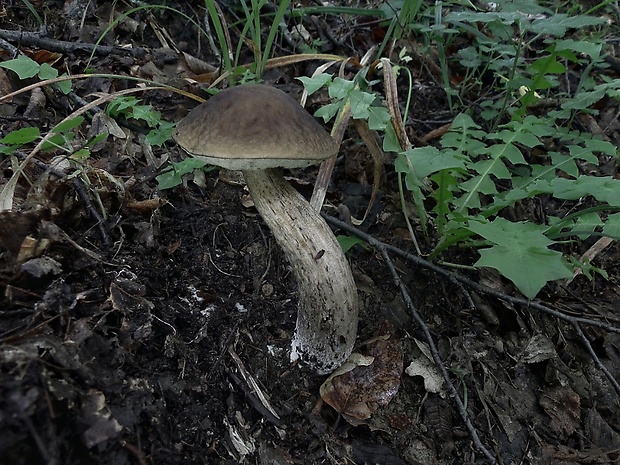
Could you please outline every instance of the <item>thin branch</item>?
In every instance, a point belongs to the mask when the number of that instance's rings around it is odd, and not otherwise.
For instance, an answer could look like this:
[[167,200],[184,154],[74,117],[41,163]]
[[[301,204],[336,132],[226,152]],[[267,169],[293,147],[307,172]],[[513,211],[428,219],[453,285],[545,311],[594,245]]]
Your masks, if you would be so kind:
[[618,394],[620,394],[620,385],[608,369],[602,363],[592,347],[589,340],[583,332],[579,324],[577,323],[573,323],[573,326],[581,339],[583,344],[587,349],[594,361],[596,366],[603,372],[610,382]]
[[533,309],[571,323],[575,329],[577,334],[593,359],[596,365],[605,375],[616,391],[620,394],[620,385],[613,375],[603,364],[596,354],[581,327],[582,324],[601,328],[610,332],[620,333],[620,328],[602,321],[568,315],[545,305],[539,301],[532,301],[522,298],[512,296],[475,282],[456,273],[444,269],[430,262],[396,247],[382,242],[370,235],[348,224],[330,216],[322,214],[327,222],[363,240],[380,252],[393,278],[395,285],[399,288],[404,301],[412,316],[422,331],[429,346],[433,359],[454,399],[458,410],[469,432],[474,445],[482,452],[489,461],[496,464],[496,459],[482,444],[461,400],[456,389],[452,383],[440,357],[428,328],[416,309],[408,292],[397,273],[394,267],[388,252],[392,253],[423,268],[427,269],[444,277],[455,284],[465,295],[468,301],[472,306],[471,298],[464,288],[464,286],[487,295],[495,297],[503,301]]
[[94,53],[100,55],[112,55],[138,57],[143,57],[150,53],[157,54],[157,51],[152,51],[138,47],[127,48],[118,46],[107,46],[76,42],[69,42],[43,36],[37,33],[21,31],[17,31],[0,29],[0,39],[4,39],[3,44],[7,41],[18,42],[23,46],[36,47],[42,48],[51,51],[65,53],[74,53],[78,52],[89,53]]
[[387,251],[395,254],[416,265],[429,270],[446,278],[453,282],[457,282],[481,293],[495,297],[503,301],[533,309],[571,323],[583,324],[603,329],[610,332],[620,333],[620,328],[605,322],[589,318],[577,317],[567,314],[545,305],[539,301],[532,301],[524,298],[513,296],[478,283],[457,273],[449,271],[431,262],[407,252],[397,247],[384,243],[352,226],[333,217],[323,214],[327,222],[362,239],[374,248],[385,247]]
[[393,278],[395,284],[400,290],[404,301],[412,316],[422,331],[429,346],[434,363],[439,370],[450,393],[456,404],[459,413],[465,425],[476,448],[493,464],[497,463],[496,459],[486,447],[482,444],[477,431],[470,419],[465,406],[456,388],[452,382],[437,349],[429,329],[422,318],[419,314],[405,286],[400,279],[388,254],[386,247],[382,244],[374,245],[380,252]]

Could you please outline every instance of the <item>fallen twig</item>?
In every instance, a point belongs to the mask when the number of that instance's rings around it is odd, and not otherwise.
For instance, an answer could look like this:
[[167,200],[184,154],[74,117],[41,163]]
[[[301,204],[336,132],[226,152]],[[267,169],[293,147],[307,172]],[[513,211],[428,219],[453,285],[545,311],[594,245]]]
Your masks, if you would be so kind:
[[[74,53],[78,52],[93,53],[100,55],[113,55],[137,57],[143,57],[150,53],[153,54],[158,54],[158,50],[150,50],[139,47],[106,46],[77,42],[72,42],[64,41],[43,36],[37,33],[21,31],[17,31],[0,29],[0,39],[5,39],[0,43],[0,47],[8,41],[15,41],[24,46],[32,46],[42,48],[51,51],[65,53]],[[14,47],[8,51],[12,52]]]

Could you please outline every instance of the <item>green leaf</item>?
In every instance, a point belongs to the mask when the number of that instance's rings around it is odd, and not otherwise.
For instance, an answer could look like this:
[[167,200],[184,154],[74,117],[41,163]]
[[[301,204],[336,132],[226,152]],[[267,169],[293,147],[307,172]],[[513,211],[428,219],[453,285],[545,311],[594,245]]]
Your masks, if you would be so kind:
[[130,114],[129,112],[128,117],[133,119],[145,121],[149,127],[155,127],[161,120],[161,113],[153,109],[152,105],[137,105],[132,108]]
[[53,128],[51,132],[57,133],[64,133],[72,130],[80,126],[84,122],[84,118],[81,116],[77,116],[79,117],[72,118],[57,125]]
[[482,61],[480,57],[480,53],[476,47],[471,46],[461,49],[457,53],[458,58],[461,65],[467,68],[472,68],[476,69],[481,65]]
[[362,240],[356,237],[342,235],[338,235],[336,238],[342,249],[345,254],[355,245],[360,245],[365,246],[365,242]]
[[49,151],[63,148],[75,137],[74,133],[68,132],[70,133],[66,133],[56,134],[51,137],[45,142],[42,144],[41,149],[43,151]]
[[349,96],[350,99],[351,113],[352,118],[357,119],[369,119],[369,108],[371,104],[375,101],[376,95],[370,93],[357,90],[352,90]]
[[598,227],[603,226],[603,222],[598,214],[594,212],[587,212],[582,214],[577,217],[575,222],[571,227],[570,231],[576,234],[579,239],[584,240],[588,238],[591,234],[595,232]]
[[13,131],[6,135],[4,138],[0,139],[0,144],[13,145],[23,145],[31,142],[35,140],[40,137],[40,132],[38,128],[34,127],[28,127]]
[[108,104],[107,108],[107,112],[110,116],[114,117],[119,115],[128,113],[128,109],[129,110],[139,104],[139,100],[135,97],[131,96],[122,96],[116,98]]
[[573,98],[565,100],[561,105],[561,108],[565,110],[581,110],[589,107],[596,103],[604,97],[608,89],[608,85],[599,85],[590,91],[582,91],[577,93]]
[[301,81],[309,95],[311,95],[318,90],[324,86],[331,82],[332,75],[328,74],[320,74],[313,77],[298,77],[297,79]]
[[104,140],[109,136],[108,132],[102,132],[95,136],[92,140],[88,141],[85,145],[86,147],[91,148],[100,142]]
[[608,273],[604,270],[592,265],[590,261],[580,261],[573,257],[569,257],[570,262],[573,267],[581,270],[585,276],[587,276],[589,280],[593,279],[592,271],[597,273],[607,280],[608,278]]
[[567,39],[559,40],[555,43],[555,47],[557,51],[568,50],[581,54],[589,55],[592,58],[596,58],[600,57],[601,52],[603,43],[599,42],[594,42],[592,38],[587,39],[589,40],[582,40],[578,41],[571,39]]
[[610,177],[596,177],[583,175],[574,180],[560,178],[556,178],[551,183],[553,187],[553,195],[557,198],[562,199],[573,200],[591,195],[599,201],[605,202],[614,207],[620,207],[620,181]]
[[[509,143],[505,144],[496,144],[491,146],[486,152],[495,160],[500,160],[503,158],[507,159],[512,163],[516,165],[521,164],[527,164],[521,152],[513,143]],[[495,163],[499,167],[500,163]],[[489,171],[493,174],[496,174],[492,171]]]
[[538,74],[542,75],[551,74],[562,74],[566,71],[566,67],[561,63],[557,61],[555,53],[546,57],[540,58],[532,63],[527,69],[527,70],[533,74]]
[[504,276],[512,281],[527,298],[533,299],[541,288],[549,281],[572,277],[572,272],[561,253],[547,248],[553,242],[543,234],[545,227],[529,223],[513,223],[502,218],[497,218],[493,222],[487,223],[470,222],[468,228],[473,232],[496,244],[492,247],[479,250],[481,257],[474,265],[478,267],[488,267],[496,269]]
[[175,127],[175,123],[166,121],[161,121],[157,127],[157,128],[151,130],[146,137],[146,140],[152,145],[161,146],[172,138],[172,134]]
[[315,117],[323,118],[324,122],[328,122],[339,112],[341,105],[340,101],[336,103],[331,103],[323,106],[317,110],[314,114]]
[[43,80],[52,79],[58,77],[58,71],[47,63],[43,63],[40,67],[40,68],[37,74],[40,79]]
[[552,162],[552,170],[562,170],[574,178],[578,177],[580,171],[576,161],[582,160],[595,164],[598,164],[598,159],[592,152],[592,151],[579,146],[574,146],[572,145],[568,147],[570,154],[554,152],[548,152]]
[[415,148],[401,153],[397,156],[395,163],[395,168],[397,172],[410,172],[410,166],[414,168],[416,176],[421,180],[433,173],[447,169],[456,169],[465,172],[466,168],[462,158],[457,155],[454,151],[440,151],[436,148],[431,146]]
[[183,176],[193,171],[204,167],[208,164],[203,160],[191,157],[183,160],[183,161],[176,163],[172,163],[170,169],[157,176],[156,179],[158,182],[158,189],[161,190],[169,189],[181,184]]
[[328,91],[330,98],[340,100],[347,98],[349,94],[355,87],[355,82],[336,77],[329,86]]
[[565,14],[555,13],[544,18],[535,20],[528,29],[535,33],[539,33],[552,36],[561,37],[565,35],[568,29],[579,29],[595,25],[603,24],[605,19],[592,16],[578,15],[580,16],[569,16]]
[[386,128],[385,135],[383,142],[383,150],[386,152],[400,152],[402,149],[399,142],[394,129],[390,123]]
[[371,130],[383,131],[387,128],[391,121],[391,117],[387,109],[383,107],[379,106],[370,106],[368,109],[368,125]]
[[91,153],[89,149],[87,148],[82,148],[71,154],[70,159],[82,162],[89,158]]
[[618,240],[620,239],[620,213],[615,213],[609,215],[603,228],[603,234]]
[[[64,80],[66,81],[61,81],[54,84],[65,96],[71,92],[72,88],[71,80]],[[61,75],[66,77],[66,74]]]
[[40,69],[40,65],[35,61],[25,55],[21,55],[17,58],[0,63],[0,67],[14,71],[20,79],[27,79],[36,76]]

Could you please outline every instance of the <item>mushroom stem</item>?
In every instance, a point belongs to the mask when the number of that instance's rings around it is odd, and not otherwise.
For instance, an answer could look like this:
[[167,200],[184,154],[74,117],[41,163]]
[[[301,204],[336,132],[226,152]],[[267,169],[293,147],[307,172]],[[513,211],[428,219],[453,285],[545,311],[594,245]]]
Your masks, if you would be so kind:
[[320,374],[329,373],[341,365],[351,353],[356,337],[358,314],[358,296],[348,261],[329,227],[320,215],[312,209],[309,203],[275,169],[261,170],[244,170],[243,174],[257,209],[289,261],[298,286],[298,314],[295,333],[292,344],[291,361],[301,359]]

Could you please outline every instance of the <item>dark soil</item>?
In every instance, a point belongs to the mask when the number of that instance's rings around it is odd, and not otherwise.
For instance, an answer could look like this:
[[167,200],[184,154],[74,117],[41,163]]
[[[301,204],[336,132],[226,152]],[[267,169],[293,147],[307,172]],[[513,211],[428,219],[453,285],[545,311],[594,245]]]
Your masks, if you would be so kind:
[[[146,154],[144,130],[127,120],[124,139],[111,137],[92,154],[86,174],[93,184],[107,171],[124,185],[124,195],[108,179],[100,190],[103,206],[88,205],[73,180],[45,172],[45,165],[29,164],[15,192],[15,208],[0,215],[0,464],[300,464],[459,464],[485,461],[470,433],[474,431],[491,454],[504,464],[620,464],[620,395],[601,369],[620,379],[620,335],[604,326],[620,328],[620,250],[616,242],[596,256],[596,265],[609,272],[609,278],[577,276],[572,282],[549,285],[540,294],[541,302],[570,316],[603,322],[603,326],[570,324],[524,305],[512,304],[460,285],[393,255],[394,265],[431,334],[465,408],[471,428],[467,428],[446,387],[432,387],[437,371],[428,358],[426,339],[377,250],[356,246],[349,254],[361,301],[359,342],[382,335],[397,343],[375,349],[396,364],[429,366],[426,376],[398,372],[399,391],[385,403],[372,402],[372,418],[356,421],[320,401],[319,388],[326,379],[288,361],[297,308],[295,284],[283,255],[247,198],[243,185],[213,171],[166,191],[157,191],[158,159],[181,160],[185,155],[172,143]],[[99,72],[154,78],[205,95],[181,77],[196,74],[180,52],[162,48],[153,27],[166,31],[178,50],[216,65],[205,40],[185,18],[169,10],[140,10],[106,36],[101,45],[131,45],[144,48],[145,54],[97,53],[89,66]],[[43,37],[94,44],[114,16],[129,9],[122,4],[74,1],[32,2],[46,23]],[[346,134],[328,197],[327,214],[336,215],[343,204],[357,217],[362,217],[372,190],[372,160],[353,129]],[[393,166],[388,162],[380,196],[362,230],[385,243],[413,253],[402,216]],[[37,125],[45,132],[81,104],[47,88],[43,107],[23,119],[30,92],[1,105],[0,129],[3,135],[24,126]],[[410,136],[418,138],[450,121],[445,96],[424,66],[410,64],[424,90],[413,94]],[[311,33],[340,39],[326,42],[323,52],[360,56],[376,42],[381,27],[306,20]],[[26,53],[42,48],[61,72],[83,73],[89,53],[8,41]],[[2,4],[1,29],[36,31],[39,27],[23,1],[9,1]],[[164,119],[178,121],[195,102],[158,91],[139,96],[162,112]],[[264,80],[297,96],[302,89],[293,77],[311,75],[313,63],[268,70]],[[75,82],[73,93],[87,100],[92,92],[112,92],[136,83],[101,78]],[[367,384],[343,383],[353,399],[362,400],[385,385],[380,373]],[[518,293],[495,274],[463,272],[466,277],[511,295]],[[317,170],[287,173],[300,192],[309,197]],[[203,2],[165,3],[202,21]],[[455,250],[444,260],[467,265],[476,261],[475,252]],[[15,169],[8,158],[0,158],[0,186],[5,186]],[[566,252],[582,255],[596,240],[567,247]],[[24,85],[8,72],[2,83],[14,90]],[[311,111],[327,100],[325,94],[309,101]],[[93,210],[108,213],[100,224],[93,218]],[[47,166],[57,153],[37,156]],[[542,206],[562,210],[571,205]],[[257,388],[268,400],[260,402]]]

